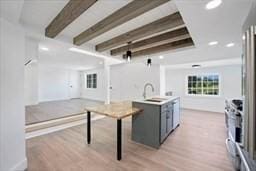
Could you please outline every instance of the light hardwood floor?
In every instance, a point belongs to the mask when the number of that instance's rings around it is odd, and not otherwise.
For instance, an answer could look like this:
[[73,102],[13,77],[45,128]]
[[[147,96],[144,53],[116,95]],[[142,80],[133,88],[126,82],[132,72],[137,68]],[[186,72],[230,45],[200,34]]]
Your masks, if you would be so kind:
[[83,113],[84,111],[85,105],[86,107],[93,106],[103,104],[103,102],[93,100],[78,98],[77,99],[63,100],[44,102],[40,103],[37,105],[26,106],[26,125],[35,124],[33,123],[38,123],[51,120],[79,114]]
[[85,171],[89,170],[96,171],[100,170],[109,171],[121,171],[125,170],[138,171],[136,170],[162,171],[232,171],[233,169],[227,155],[225,144],[226,135],[223,114],[198,111],[188,110],[182,110],[181,125],[168,137],[159,150],[153,149],[131,141],[131,118],[128,118],[123,121],[123,157],[121,161],[116,161],[116,120],[107,117],[103,119],[92,122],[92,140],[91,145],[86,145],[86,125],[78,126],[43,136],[30,139],[26,141],[27,147],[28,171]]

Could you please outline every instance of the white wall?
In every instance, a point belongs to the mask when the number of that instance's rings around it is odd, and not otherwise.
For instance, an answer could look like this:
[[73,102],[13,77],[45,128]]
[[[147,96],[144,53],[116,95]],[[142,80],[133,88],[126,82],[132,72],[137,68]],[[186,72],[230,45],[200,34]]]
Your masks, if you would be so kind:
[[159,95],[160,93],[160,66],[158,65],[154,65],[148,68],[145,64],[141,63],[129,63],[127,64],[123,64],[115,65],[111,66],[110,71],[110,85],[112,88],[110,92],[110,100],[112,101],[129,100],[137,99],[141,99],[143,98],[142,93],[143,95],[144,86],[147,82],[153,84],[155,92],[151,92],[151,88],[148,87],[147,92],[147,96]]
[[[224,66],[207,68],[195,69],[166,69],[166,91],[172,91],[174,96],[181,96],[181,107],[185,108],[203,110],[208,111],[223,112],[224,108],[224,100],[227,98],[241,97],[241,67],[237,65],[238,66]],[[219,73],[221,81],[220,86],[220,97],[195,97],[186,95],[185,80],[187,75],[191,74],[195,74],[198,73]]]
[[160,94],[161,96],[165,96],[166,92],[166,74],[165,69],[167,69],[163,66],[160,66]]
[[37,64],[38,58],[38,41],[32,39],[27,37],[26,40],[26,54],[25,58],[24,63],[26,63],[30,60],[34,61],[25,66],[25,79],[24,83],[25,95],[25,105],[34,105],[38,103],[38,62]]
[[[110,101],[119,101],[128,100],[139,99],[143,98],[142,94],[143,94],[144,85],[147,83],[152,83],[154,87],[155,91],[153,93],[149,87],[146,94],[149,96],[158,95],[162,92],[163,95],[165,91],[165,76],[164,67],[160,67],[159,65],[154,65],[149,68],[145,64],[141,63],[123,63],[125,64],[111,65],[109,69],[108,66],[103,67],[85,71],[81,72],[82,88],[82,97],[84,98],[102,101],[109,102],[108,96],[110,96]],[[86,82],[85,78],[86,74],[92,74],[97,73],[97,89],[86,88]]]
[[25,105],[34,105],[38,104],[38,65],[37,63],[33,63],[25,67],[24,76],[25,74],[24,81]]
[[[81,72],[81,78],[82,84],[81,90],[83,99],[84,98],[95,100],[104,101],[106,100],[106,93],[107,89],[106,88],[107,84],[106,84],[104,76],[105,76],[105,72],[103,67],[101,68],[99,68],[88,70]],[[87,88],[86,85],[86,75],[89,74],[93,74],[96,73],[97,75],[97,87],[96,89],[92,88]]]
[[[63,68],[59,68],[50,66],[43,65],[39,65],[39,69],[38,73],[39,77],[39,101],[41,102],[45,101],[62,100],[73,98],[77,98],[80,97],[80,80],[79,71],[72,70]],[[73,89],[76,89],[75,92],[79,92],[76,97],[73,95],[71,95],[71,85]],[[72,76],[77,78],[74,79],[78,81],[72,81],[71,78]]]
[[0,19],[0,86],[0,171],[19,170],[24,170],[27,164],[25,150],[25,120],[24,97],[24,67],[25,45],[25,36],[23,31],[19,27],[8,22],[1,18]]
[[25,82],[24,86],[25,90],[25,105],[34,105],[40,102],[57,100],[61,100],[73,98],[80,98],[80,76],[78,71],[66,68],[66,67],[61,65],[59,66],[50,66],[46,64],[42,64],[42,60],[46,57],[44,52],[39,53],[38,48],[38,41],[30,38],[26,38],[26,56],[24,62],[25,63],[31,59],[36,62],[31,63],[25,67]]

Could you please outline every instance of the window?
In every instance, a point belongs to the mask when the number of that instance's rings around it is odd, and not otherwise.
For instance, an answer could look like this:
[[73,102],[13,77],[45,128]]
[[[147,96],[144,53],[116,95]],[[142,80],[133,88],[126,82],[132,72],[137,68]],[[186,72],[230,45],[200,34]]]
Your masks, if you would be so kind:
[[87,74],[86,77],[86,84],[87,86],[85,87],[90,88],[97,88],[97,74]]
[[209,74],[205,75],[189,75],[187,78],[187,94],[190,95],[204,95],[215,96],[219,95],[219,75],[217,74]]

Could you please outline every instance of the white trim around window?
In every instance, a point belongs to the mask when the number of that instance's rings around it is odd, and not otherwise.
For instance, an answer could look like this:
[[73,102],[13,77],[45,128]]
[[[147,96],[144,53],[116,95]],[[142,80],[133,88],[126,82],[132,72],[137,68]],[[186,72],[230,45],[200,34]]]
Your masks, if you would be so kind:
[[[185,94],[186,96],[195,97],[214,97],[212,98],[220,97],[221,95],[221,75],[218,73],[190,73],[192,74],[187,74],[185,77]],[[201,94],[189,94],[189,89],[188,85],[189,79],[188,81],[189,77],[190,76],[205,77],[214,76],[218,76],[218,88],[215,88],[218,90],[218,94],[217,95],[211,94],[213,95],[203,94],[203,81],[201,77],[201,84],[202,88],[201,89]]]
[[97,73],[86,73],[84,74],[85,84],[85,88],[88,89],[96,89],[97,87]]

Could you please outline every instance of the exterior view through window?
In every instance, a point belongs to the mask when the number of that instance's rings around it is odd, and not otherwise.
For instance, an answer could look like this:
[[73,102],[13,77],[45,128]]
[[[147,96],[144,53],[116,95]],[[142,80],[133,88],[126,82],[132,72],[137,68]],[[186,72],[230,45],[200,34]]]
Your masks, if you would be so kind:
[[203,75],[191,75],[187,76],[187,94],[190,95],[214,96],[218,96],[219,94],[219,75],[217,74],[207,74]]
[[86,84],[87,86],[85,87],[90,88],[97,88],[97,74],[87,74],[86,77]]

